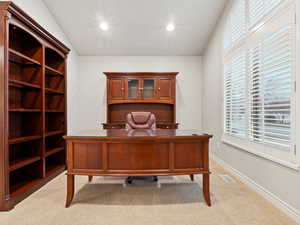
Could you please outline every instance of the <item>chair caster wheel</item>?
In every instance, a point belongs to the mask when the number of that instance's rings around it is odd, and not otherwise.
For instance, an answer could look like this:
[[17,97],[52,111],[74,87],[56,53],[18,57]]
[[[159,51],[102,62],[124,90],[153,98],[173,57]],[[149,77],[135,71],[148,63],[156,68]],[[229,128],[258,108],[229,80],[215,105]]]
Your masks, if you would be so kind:
[[133,178],[131,177],[127,177],[126,182],[126,183],[131,184],[132,184],[133,180]]

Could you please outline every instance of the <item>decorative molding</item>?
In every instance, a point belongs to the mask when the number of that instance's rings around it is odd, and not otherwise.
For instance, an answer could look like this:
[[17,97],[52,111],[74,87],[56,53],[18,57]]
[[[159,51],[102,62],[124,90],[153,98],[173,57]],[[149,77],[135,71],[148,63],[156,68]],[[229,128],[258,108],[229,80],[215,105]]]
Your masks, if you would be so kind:
[[214,154],[210,153],[211,159],[215,161],[223,167],[234,175],[242,182],[248,186],[256,192],[267,200],[271,202],[276,207],[282,211],[288,216],[300,224],[300,211],[281,199],[273,193],[268,190],[257,183],[253,180],[242,173],[236,169],[232,167],[227,163],[218,157]]
[[24,11],[11,1],[6,1],[6,2],[1,3],[5,5],[0,8],[6,8],[6,10],[12,14],[13,14],[13,16],[17,18],[25,24],[29,26],[36,32],[40,35],[50,43],[61,51],[65,54],[69,54],[70,50],[67,46],[51,34],[38,23],[33,19]]
[[131,76],[129,75],[136,76],[154,76],[176,76],[180,73],[178,72],[104,72],[102,73],[108,77],[113,76],[125,76],[123,75]]

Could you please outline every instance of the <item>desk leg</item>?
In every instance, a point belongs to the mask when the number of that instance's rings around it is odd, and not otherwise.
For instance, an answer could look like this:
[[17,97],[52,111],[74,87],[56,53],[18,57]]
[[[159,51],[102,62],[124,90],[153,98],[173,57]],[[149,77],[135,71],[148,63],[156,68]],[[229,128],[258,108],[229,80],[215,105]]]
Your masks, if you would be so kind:
[[210,186],[209,181],[209,174],[203,174],[203,194],[206,202],[208,206],[211,206],[210,192],[209,187]]
[[88,181],[91,182],[93,178],[93,176],[88,176]]
[[191,181],[194,181],[194,174],[191,174],[190,177]]
[[74,175],[67,175],[67,193],[66,204],[66,208],[69,207],[73,199],[74,195]]

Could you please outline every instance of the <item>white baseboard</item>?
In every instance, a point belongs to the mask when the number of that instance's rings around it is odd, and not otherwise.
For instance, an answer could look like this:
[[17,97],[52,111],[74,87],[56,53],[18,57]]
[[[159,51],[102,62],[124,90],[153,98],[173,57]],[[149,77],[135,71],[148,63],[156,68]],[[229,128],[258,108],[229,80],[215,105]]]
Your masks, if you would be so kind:
[[242,182],[247,185],[255,191],[260,195],[269,201],[275,206],[278,208],[299,224],[300,224],[300,211],[290,205],[260,185],[258,184],[253,180],[246,176],[242,173],[236,169],[232,167],[224,161],[215,155],[211,153],[210,155],[213,161],[214,160],[215,161],[234,175]]

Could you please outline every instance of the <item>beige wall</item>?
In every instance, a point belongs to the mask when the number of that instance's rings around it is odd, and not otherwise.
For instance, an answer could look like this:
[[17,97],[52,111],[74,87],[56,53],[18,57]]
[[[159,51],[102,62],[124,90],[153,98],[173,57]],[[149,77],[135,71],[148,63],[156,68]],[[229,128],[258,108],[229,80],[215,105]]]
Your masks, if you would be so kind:
[[203,105],[202,109],[203,119],[203,129],[207,132],[212,133],[214,136],[211,146],[212,151],[216,156],[251,180],[277,197],[281,200],[283,204],[287,203],[287,207],[291,207],[290,209],[296,213],[299,213],[299,219],[300,217],[300,172],[293,170],[268,160],[246,152],[243,150],[235,148],[221,142],[223,122],[223,103],[222,82],[223,78],[222,49],[222,34],[224,27],[224,21],[226,20],[228,12],[228,6],[218,24],[214,33],[211,37],[210,41],[203,56]]
[[180,72],[177,78],[177,114],[176,116],[181,128],[196,128],[201,129],[201,90],[202,78],[201,57],[179,57],[157,56],[118,56],[96,57],[80,56],[80,86],[79,91],[80,95],[77,104],[80,111],[78,118],[81,130],[88,129],[99,128],[101,123],[106,122],[106,78],[101,72],[142,72],[146,71],[161,72]]

